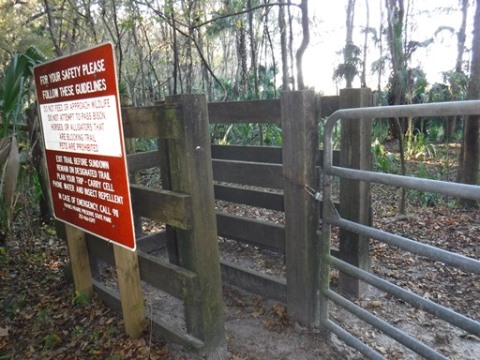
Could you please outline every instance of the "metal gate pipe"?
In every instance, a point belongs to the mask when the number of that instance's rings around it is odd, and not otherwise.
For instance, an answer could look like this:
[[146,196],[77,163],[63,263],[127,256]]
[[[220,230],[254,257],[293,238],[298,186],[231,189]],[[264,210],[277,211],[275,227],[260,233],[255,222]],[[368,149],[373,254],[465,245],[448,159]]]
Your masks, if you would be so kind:
[[444,116],[467,115],[480,115],[480,100],[468,100],[464,101],[456,101],[437,103],[422,104],[400,105],[375,107],[359,108],[341,109],[336,111],[330,115],[325,126],[332,126],[332,123],[339,119],[382,118],[411,117],[431,117]]
[[472,185],[457,183],[407,176],[369,171],[337,167],[333,166],[325,170],[328,174],[356,180],[379,183],[383,184],[408,188],[423,191],[435,192],[456,197],[466,198],[476,200],[480,200],[480,193],[478,185]]
[[355,277],[401,298],[413,305],[417,306],[462,329],[478,335],[479,325],[472,319],[466,318],[450,309],[446,309],[435,303],[408,292],[387,281],[330,256],[331,225],[335,225],[354,233],[377,239],[385,243],[422,256],[451,265],[470,273],[480,274],[480,261],[440,249],[341,218],[331,203],[333,175],[361,181],[374,182],[449,195],[457,197],[480,200],[480,192],[477,186],[444,182],[390,174],[378,173],[338,167],[333,167],[333,155],[332,132],[337,121],[350,119],[354,120],[382,118],[448,116],[463,115],[480,115],[480,100],[428,104],[421,104],[368,108],[342,109],[333,113],[326,121],[324,131],[323,192],[323,217],[320,274],[320,324],[333,332],[347,343],[372,359],[382,358],[380,354],[364,349],[369,347],[329,319],[329,301],[334,302],[414,351],[429,359],[446,359],[446,357],[344,298],[329,288],[329,277],[330,267],[333,266]]
[[370,324],[392,338],[419,354],[428,359],[435,360],[448,360],[448,358],[407,334],[401,331],[382,319],[378,318],[367,311],[348,300],[331,290],[328,290],[324,295],[334,302],[347,310],[366,322]]
[[332,146],[331,135],[336,122],[340,119],[382,118],[409,117],[423,117],[444,116],[467,115],[476,115],[480,114],[480,100],[469,100],[467,101],[461,101],[437,103],[404,105],[364,108],[342,109],[336,111],[329,116],[325,124],[324,133],[324,161],[323,163],[324,169],[330,169],[332,166]]
[[370,284],[395,296],[418,308],[427,312],[457,327],[475,335],[480,337],[480,323],[462,315],[452,310],[404,289],[364,270],[358,268],[346,262],[329,255],[329,262],[333,267]]
[[397,235],[380,230],[335,216],[331,216],[325,220],[329,223],[340,227],[348,231],[376,239],[387,244],[392,245],[415,254],[424,256],[431,259],[456,267],[466,272],[480,274],[480,261],[444,250]]
[[322,326],[324,328],[331,331],[335,334],[348,345],[354,348],[364,355],[368,357],[368,359],[375,360],[386,360],[386,358],[365,344],[360,340],[338,325],[331,320],[327,320]]

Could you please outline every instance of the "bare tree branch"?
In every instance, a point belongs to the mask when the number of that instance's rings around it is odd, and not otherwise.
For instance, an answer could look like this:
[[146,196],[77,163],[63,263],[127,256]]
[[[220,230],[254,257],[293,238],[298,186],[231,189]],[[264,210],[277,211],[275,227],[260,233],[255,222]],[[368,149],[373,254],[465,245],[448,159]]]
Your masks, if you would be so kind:
[[55,32],[55,26],[51,8],[49,3],[48,0],[44,0],[45,11],[47,15],[48,21],[49,24],[48,29],[50,33],[51,39],[53,43],[55,48],[55,52],[57,56],[62,56],[63,54],[60,46],[59,39],[56,39]]
[[227,97],[227,90],[217,77],[209,65],[198,43],[195,38],[188,33],[180,29],[177,25],[175,24],[179,22],[175,20],[175,23],[172,23],[170,17],[154,8],[150,3],[145,3],[136,1],[138,4],[145,5],[150,9],[157,15],[168,23],[174,30],[190,40],[194,45],[199,55],[202,62],[212,77],[222,89],[224,94],[222,100],[225,101]]
[[275,6],[280,6],[278,7],[287,6],[295,6],[300,8],[302,6],[298,4],[290,4],[279,2],[281,3],[262,4],[255,6],[251,7],[247,7],[246,9],[236,12],[218,16],[215,17],[202,23],[196,24],[198,25],[193,26],[193,28],[197,28],[202,27],[216,21],[245,14],[251,12],[264,8],[269,8]]
[[303,56],[308,46],[310,40],[309,25],[308,4],[308,0],[303,0],[300,7],[302,12],[302,22],[303,36],[301,44],[297,51],[296,55],[297,73],[298,89],[302,91],[305,87],[303,77]]

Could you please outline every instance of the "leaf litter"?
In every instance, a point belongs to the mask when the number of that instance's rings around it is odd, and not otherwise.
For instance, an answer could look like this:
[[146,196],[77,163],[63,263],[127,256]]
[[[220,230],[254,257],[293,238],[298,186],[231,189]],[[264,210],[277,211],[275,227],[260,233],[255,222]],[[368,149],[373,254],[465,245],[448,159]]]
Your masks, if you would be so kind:
[[[186,359],[200,358],[150,335],[148,330],[138,339],[130,339],[124,333],[121,317],[107,307],[95,296],[91,299],[82,299],[65,277],[64,270],[69,260],[65,244],[56,238],[51,227],[35,226],[34,214],[28,213],[17,217],[14,227],[14,235],[7,250],[0,254],[0,359]],[[272,359],[362,359],[363,357],[335,337],[320,331],[310,331],[288,321],[288,310],[284,304],[247,293],[235,288],[224,287],[224,297],[229,359],[255,360]],[[405,252],[376,241],[371,241],[372,272],[397,285],[479,321],[480,317],[480,278],[438,262]],[[411,206],[407,217],[396,217],[399,190],[378,185],[373,187],[374,226],[404,236],[476,259],[480,259],[480,214],[478,210],[468,211],[441,204],[433,207]],[[452,359],[473,360],[480,357],[480,338],[462,331],[386,293],[371,289],[357,304],[438,350]],[[222,257],[246,267],[283,279],[285,278],[285,260],[283,255],[220,237],[219,242]],[[331,304],[332,318],[388,359],[419,359],[419,357],[351,314]],[[227,212],[281,224],[285,222],[282,213],[240,205],[217,202],[217,207]],[[165,301],[163,297],[152,293],[151,303]],[[332,287],[335,289],[338,272],[332,272]],[[146,230],[159,230],[151,222]]]

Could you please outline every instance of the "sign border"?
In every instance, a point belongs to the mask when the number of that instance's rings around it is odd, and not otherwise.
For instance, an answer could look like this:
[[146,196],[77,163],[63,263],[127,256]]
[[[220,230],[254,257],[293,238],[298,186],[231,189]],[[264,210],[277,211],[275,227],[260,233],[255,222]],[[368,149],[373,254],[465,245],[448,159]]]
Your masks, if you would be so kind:
[[[57,220],[70,225],[80,230],[93,235],[110,243],[113,243],[126,249],[135,252],[137,245],[134,223],[130,185],[124,134],[119,91],[117,66],[115,56],[114,47],[111,42],[105,42],[98,45],[81,50],[68,55],[61,56],[43,63],[33,66],[34,81],[36,79],[35,72],[37,69],[49,64],[60,61],[63,59],[74,57],[82,54],[88,52],[105,47],[110,49],[113,60],[113,68],[115,83],[115,105],[117,109],[117,118],[119,130],[119,137],[121,152],[120,158],[123,158],[123,169],[125,173],[125,178],[127,187],[126,192],[128,204],[129,224],[130,222],[132,237],[132,247],[126,245],[117,240],[108,238],[94,231],[85,228],[78,224],[73,223],[58,216],[53,205],[53,198],[51,180],[51,175],[47,169],[48,184],[50,189],[49,195],[52,206],[53,216]],[[44,144],[42,148],[44,154],[46,165],[47,163],[47,151],[45,144],[44,126],[44,122],[41,116],[40,109],[39,95],[37,90],[37,112],[41,127],[42,137]],[[58,150],[67,154],[77,154],[68,151]],[[86,153],[77,153],[85,157]],[[57,103],[62,103],[66,101],[60,101]],[[90,97],[95,99],[95,96]],[[49,151],[57,151],[55,150],[48,150]]]

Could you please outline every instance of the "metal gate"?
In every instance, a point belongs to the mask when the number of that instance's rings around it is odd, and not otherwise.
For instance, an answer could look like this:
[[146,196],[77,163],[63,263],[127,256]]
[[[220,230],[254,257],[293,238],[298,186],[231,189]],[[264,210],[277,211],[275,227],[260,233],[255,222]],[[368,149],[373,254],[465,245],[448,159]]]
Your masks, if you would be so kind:
[[351,334],[330,318],[329,305],[330,301],[352,313],[359,318],[427,359],[449,359],[442,354],[335,292],[330,286],[330,269],[334,268],[393,295],[411,305],[421,309],[469,333],[480,336],[480,323],[432,301],[406,290],[371,273],[358,268],[330,255],[331,229],[332,225],[421,256],[453,266],[471,274],[480,274],[480,261],[364,225],[344,219],[337,212],[332,199],[332,181],[334,176],[338,177],[443,194],[467,199],[480,200],[480,186],[469,185],[368,171],[332,166],[332,132],[336,122],[340,119],[350,121],[361,119],[469,115],[480,115],[480,100],[442,103],[338,110],[327,119],[324,135],[324,157],[322,173],[323,185],[323,208],[322,217],[323,223],[321,253],[321,270],[320,320],[321,326],[335,334],[349,345],[355,348],[370,359],[385,359],[382,355]]

